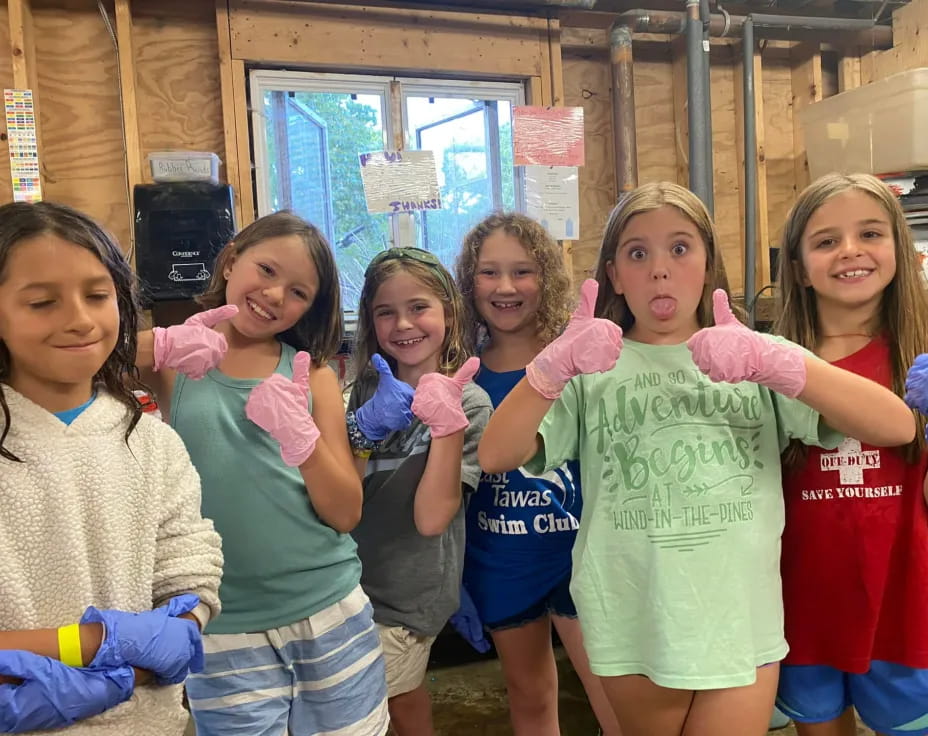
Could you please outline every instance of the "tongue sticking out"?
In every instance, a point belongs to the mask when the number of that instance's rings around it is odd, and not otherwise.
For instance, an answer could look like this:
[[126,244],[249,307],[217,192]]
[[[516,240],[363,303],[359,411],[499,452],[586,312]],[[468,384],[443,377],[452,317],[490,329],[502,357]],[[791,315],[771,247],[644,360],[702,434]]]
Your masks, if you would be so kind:
[[658,297],[650,301],[650,308],[654,316],[659,319],[670,319],[676,312],[677,303],[675,299],[671,297]]

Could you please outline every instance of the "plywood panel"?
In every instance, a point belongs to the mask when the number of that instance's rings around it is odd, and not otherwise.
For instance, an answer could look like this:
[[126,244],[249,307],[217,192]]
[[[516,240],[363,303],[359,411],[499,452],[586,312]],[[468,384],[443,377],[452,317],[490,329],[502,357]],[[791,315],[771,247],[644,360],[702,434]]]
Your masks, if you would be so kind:
[[236,59],[296,63],[341,69],[378,69],[402,72],[426,69],[445,72],[465,72],[490,77],[506,76],[545,76],[551,69],[543,70],[542,44],[547,45],[547,19],[514,16],[356,6],[312,5],[300,2],[267,3],[260,0],[233,0],[230,4],[232,51]]
[[633,49],[634,59],[634,76],[639,183],[659,181],[677,181],[677,159],[676,132],[674,124],[674,95],[670,40],[668,36],[663,44],[636,44]]
[[[136,49],[135,57],[142,156],[154,151],[178,149],[216,152],[222,159],[225,147],[215,3],[176,0],[133,0],[133,36]],[[143,173],[150,182],[150,167],[146,167]],[[223,168],[219,175],[225,180],[226,174]]]
[[110,229],[125,247],[129,242],[130,223],[116,57],[114,46],[95,4],[90,2],[33,1],[43,140],[42,160],[46,176],[46,198],[63,202],[85,211]]
[[586,163],[579,171],[580,203],[580,237],[574,244],[572,250],[573,274],[577,282],[590,275],[597,261],[605,221],[615,202],[615,188],[612,131],[611,75],[609,64],[601,59],[588,59],[566,54],[563,58],[565,104],[584,107]]

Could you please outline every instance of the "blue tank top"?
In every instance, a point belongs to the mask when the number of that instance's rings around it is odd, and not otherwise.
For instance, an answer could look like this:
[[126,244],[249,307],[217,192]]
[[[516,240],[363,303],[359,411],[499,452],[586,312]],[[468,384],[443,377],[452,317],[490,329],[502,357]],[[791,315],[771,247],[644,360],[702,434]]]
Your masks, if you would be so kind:
[[[261,381],[232,378],[215,369],[198,381],[177,374],[170,409],[170,422],[182,438],[202,480],[202,516],[212,519],[223,543],[224,571],[220,591],[223,612],[206,628],[206,633],[234,633],[257,632],[295,623],[344,598],[360,581],[360,564],[352,536],[338,533],[321,521],[313,509],[300,471],[284,464],[276,440],[246,417],[244,406],[250,392]],[[280,361],[274,371],[290,378],[295,350],[282,342]]]
[[[520,469],[503,473],[482,475],[478,489],[469,499],[466,515],[466,548],[464,582],[483,622],[492,624],[518,614],[540,600],[571,573],[571,551],[577,533],[582,505],[578,462],[572,461],[553,471],[537,476]],[[495,409],[525,374],[525,369],[498,373],[482,365],[474,380],[489,396]]]

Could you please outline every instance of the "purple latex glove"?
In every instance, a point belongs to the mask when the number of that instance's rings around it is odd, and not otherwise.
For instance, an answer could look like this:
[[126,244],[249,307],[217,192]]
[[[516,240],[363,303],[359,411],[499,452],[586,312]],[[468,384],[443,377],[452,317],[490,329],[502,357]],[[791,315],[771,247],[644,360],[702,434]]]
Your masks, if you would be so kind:
[[153,672],[159,685],[182,683],[190,671],[197,672],[203,669],[204,657],[200,632],[196,622],[178,617],[191,611],[199,604],[199,596],[192,594],[175,596],[165,605],[153,610],[134,613],[117,610],[102,610],[89,606],[80,620],[81,624],[98,622],[104,624],[105,637],[89,667],[114,668],[129,665]]
[[69,667],[56,660],[25,651],[8,650],[0,652],[0,675],[21,679],[22,683],[0,685],[0,733],[16,733],[60,729],[108,710],[131,698],[135,685],[135,674],[129,665],[116,668],[85,668]]
[[908,406],[919,411],[924,415],[928,416],[928,353],[917,356],[907,375],[905,385],[906,392],[904,399]]
[[622,329],[610,320],[593,317],[599,286],[595,280],[589,278],[582,284],[580,303],[574,312],[564,332],[541,351],[526,367],[526,378],[535,391],[547,399],[557,399],[570,379],[581,374],[601,373],[612,369],[619,357],[622,347]]
[[479,368],[480,362],[478,358],[472,357],[465,362],[452,378],[438,373],[429,373],[419,379],[412,405],[412,411],[420,420],[430,428],[431,438],[436,439],[450,435],[467,427],[469,422],[462,408],[462,399],[464,386],[469,383]]
[[805,355],[799,348],[774,342],[740,323],[731,311],[725,290],[718,289],[713,293],[714,326],[701,329],[687,341],[687,345],[698,368],[714,382],[738,383],[744,381],[754,382],[793,399],[802,392],[806,383]]
[[211,370],[218,366],[228,349],[226,338],[213,329],[217,323],[233,318],[238,312],[238,307],[234,305],[223,306],[193,315],[182,324],[163,328],[157,327],[153,328],[154,342],[154,370],[159,371],[165,367],[182,373],[192,379],[201,379]]
[[280,374],[275,373],[252,390],[246,402],[245,411],[248,418],[271,435],[280,445],[282,459],[288,466],[297,467],[307,460],[314,450],[320,433],[308,409],[310,354],[300,350],[293,359],[293,378],[289,379]]
[[415,392],[410,385],[394,377],[388,363],[380,354],[374,354],[371,361],[380,376],[375,394],[355,412],[358,429],[369,439],[375,441],[382,441],[392,432],[406,429],[414,419],[411,407]]
[[449,622],[459,635],[467,641],[477,652],[486,653],[490,648],[490,644],[484,633],[484,628],[474,603],[463,584],[460,590],[460,600],[459,609],[450,617]]

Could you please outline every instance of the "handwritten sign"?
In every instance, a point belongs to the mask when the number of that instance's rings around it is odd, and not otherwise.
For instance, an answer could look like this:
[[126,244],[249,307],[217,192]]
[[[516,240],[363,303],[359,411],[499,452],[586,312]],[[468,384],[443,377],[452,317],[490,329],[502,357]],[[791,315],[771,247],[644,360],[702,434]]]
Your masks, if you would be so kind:
[[359,154],[359,159],[365,195],[369,213],[394,213],[438,209],[442,206],[433,151],[379,151]]
[[583,107],[560,107],[516,106],[513,110],[514,165],[583,166],[585,162]]

